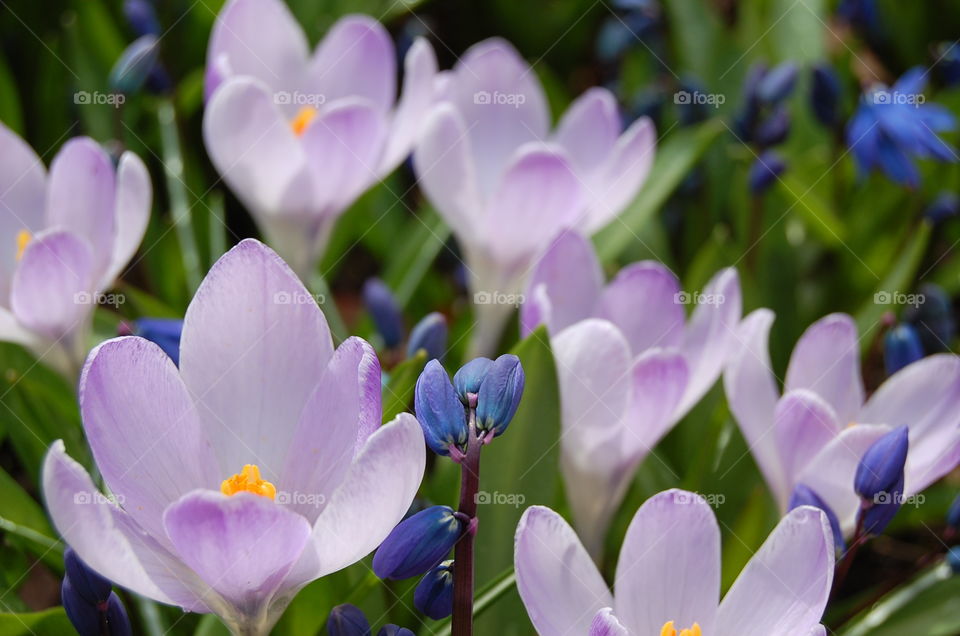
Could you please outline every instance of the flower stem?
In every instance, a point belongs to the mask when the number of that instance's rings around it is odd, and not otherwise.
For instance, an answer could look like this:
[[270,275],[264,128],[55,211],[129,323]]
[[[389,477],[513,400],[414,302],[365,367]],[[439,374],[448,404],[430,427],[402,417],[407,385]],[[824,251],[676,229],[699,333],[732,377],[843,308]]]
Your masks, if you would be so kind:
[[465,457],[461,463],[461,491],[458,511],[473,521],[455,546],[453,571],[454,575],[452,630],[453,636],[472,636],[472,628],[474,575],[474,538],[476,529],[477,495],[479,484],[480,452],[484,443],[477,437],[475,409],[470,409],[468,442]]
[[831,592],[831,597],[836,597],[849,571],[853,561],[860,547],[870,537],[864,531],[863,513],[858,514],[856,529],[853,537],[850,546],[842,556],[836,570]]

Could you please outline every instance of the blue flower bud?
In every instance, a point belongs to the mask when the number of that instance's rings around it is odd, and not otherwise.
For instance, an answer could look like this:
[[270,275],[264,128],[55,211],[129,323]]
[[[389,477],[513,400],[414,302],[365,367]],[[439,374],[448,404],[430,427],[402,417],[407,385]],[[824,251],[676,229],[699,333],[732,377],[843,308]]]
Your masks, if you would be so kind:
[[156,343],[178,366],[179,362],[179,347],[183,326],[183,319],[142,318],[135,321],[132,326],[122,323],[119,329],[119,335],[136,335]]
[[960,573],[960,546],[954,546],[949,549],[946,555],[946,562],[954,574]]
[[418,584],[414,593],[414,604],[416,608],[429,618],[436,620],[442,619],[452,614],[453,604],[453,581],[452,560],[447,560],[429,571]]
[[790,119],[788,109],[784,106],[779,106],[765,119],[760,123],[756,130],[755,137],[755,142],[760,146],[764,148],[780,144],[787,138],[790,128]]
[[373,559],[373,570],[381,579],[404,579],[423,574],[444,560],[461,535],[464,525],[455,512],[448,506],[433,506],[407,518],[397,525],[379,547]]
[[80,558],[72,548],[67,547],[64,554],[65,577],[69,579],[73,590],[87,603],[93,606],[106,601],[112,592],[112,585],[110,581],[88,567]]
[[453,381],[456,392],[463,404],[467,406],[476,407],[476,398],[483,380],[486,376],[493,362],[488,358],[480,357],[472,360],[461,367],[456,373]]
[[95,604],[91,604],[80,596],[71,582],[69,577],[64,577],[61,586],[61,601],[68,618],[80,636],[100,636],[100,613]]
[[109,73],[108,84],[112,90],[130,94],[138,92],[144,85],[156,63],[158,54],[157,39],[155,35],[144,35],[133,42],[126,48]]
[[523,393],[525,382],[525,375],[519,358],[515,355],[507,354],[499,357],[493,362],[481,384],[478,394],[476,415],[477,419],[476,426],[478,431],[492,431],[495,437],[504,432],[517,411]]
[[946,520],[949,527],[956,531],[960,531],[960,494],[954,500],[949,509],[947,515]]
[[436,453],[444,456],[449,455],[449,446],[454,445],[465,453],[468,436],[468,428],[465,410],[457,395],[443,366],[436,360],[430,360],[417,381],[415,389],[415,410],[416,416],[422,427],[427,445]]
[[889,330],[884,337],[884,362],[887,375],[891,375],[910,364],[922,358],[924,354],[920,339],[915,329],[910,324],[900,324]]
[[854,490],[863,499],[871,503],[877,495],[890,494],[898,482],[902,482],[904,466],[906,461],[909,445],[908,430],[906,426],[900,426],[884,435],[871,445],[860,460],[855,475]]
[[380,628],[377,636],[415,636],[411,630],[392,624],[387,624]]
[[442,361],[447,347],[448,333],[446,318],[438,312],[432,312],[419,321],[412,330],[408,341],[407,356],[410,357],[414,355],[421,349],[426,351],[428,360],[436,359]]
[[812,506],[823,511],[826,515],[834,535],[836,549],[842,553],[845,549],[845,542],[838,518],[831,508],[811,489],[807,486],[801,483],[795,487],[788,504],[788,511],[803,505]]
[[894,517],[901,507],[903,496],[904,478],[902,473],[897,482],[886,491],[878,492],[871,501],[866,503],[866,507],[861,507],[859,513],[864,533],[871,535],[877,535],[881,533]]
[[80,636],[129,636],[132,632],[128,616],[121,600],[111,589],[110,582],[89,569],[69,547],[65,555],[65,565],[66,573],[61,585],[61,600],[68,618]]
[[119,596],[112,592],[107,602],[106,618],[107,630],[110,636],[131,636],[132,632],[131,624],[126,609]]
[[759,81],[756,86],[756,94],[759,100],[769,104],[773,104],[781,101],[790,95],[796,83],[798,68],[794,62],[785,62],[768,71]]
[[358,608],[350,604],[342,604],[333,608],[330,613],[327,623],[327,632],[329,636],[371,636],[371,628],[367,619],[363,612]]
[[924,350],[927,354],[948,351],[955,334],[956,328],[951,299],[942,287],[933,283],[925,283],[919,287],[919,296],[922,300],[918,304],[909,306],[904,313],[904,320],[912,324],[916,329],[921,341]]
[[952,193],[944,191],[940,193],[927,207],[924,212],[924,216],[934,223],[939,223],[957,215],[960,210],[960,198]]
[[758,157],[751,166],[748,177],[749,188],[752,194],[757,195],[761,194],[769,188],[786,169],[786,164],[777,154],[772,151],[767,151]]
[[946,87],[953,87],[960,83],[960,53],[957,49],[954,42],[940,42],[935,48],[934,58],[938,60],[935,64],[935,69],[940,80]]
[[160,26],[152,3],[145,0],[125,0],[123,7],[123,11],[129,25],[138,36],[149,35],[160,36]]
[[812,73],[811,106],[815,117],[821,124],[829,128],[834,128],[839,124],[840,118],[839,108],[842,88],[839,78],[833,68],[828,64],[821,64],[814,67]]
[[403,338],[403,323],[401,311],[393,295],[384,282],[377,278],[369,278],[364,285],[362,294],[364,303],[373,321],[387,348],[393,348],[400,344]]

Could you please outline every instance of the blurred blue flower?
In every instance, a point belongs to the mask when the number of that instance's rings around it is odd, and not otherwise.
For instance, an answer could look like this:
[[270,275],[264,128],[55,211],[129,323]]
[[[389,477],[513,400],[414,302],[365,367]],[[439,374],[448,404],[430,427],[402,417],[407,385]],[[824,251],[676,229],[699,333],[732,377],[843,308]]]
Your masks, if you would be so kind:
[[888,331],[884,338],[884,361],[886,373],[890,376],[910,364],[922,358],[924,354],[921,342],[917,332],[910,324],[900,324]]
[[391,291],[383,281],[375,277],[367,280],[363,286],[362,295],[364,303],[386,347],[391,348],[395,347],[401,343],[404,334],[401,310]]
[[951,87],[960,84],[960,46],[955,42],[943,42],[937,45],[934,55],[937,60],[935,67],[940,81],[946,86]]
[[137,36],[150,35],[159,36],[161,29],[152,3],[146,0],[125,0],[123,7],[123,11],[128,23],[136,34]]
[[748,177],[749,188],[752,194],[757,195],[761,194],[767,190],[786,169],[786,164],[777,153],[768,150],[756,158],[750,169]]
[[929,354],[948,351],[955,335],[956,327],[951,298],[942,287],[934,283],[924,283],[918,288],[920,302],[913,306],[909,306],[904,313],[904,320],[914,326],[919,336],[925,353]]
[[814,115],[821,124],[829,128],[835,128],[840,123],[840,114],[839,110],[842,91],[841,82],[835,70],[827,63],[815,65],[812,71],[811,98],[811,104]]
[[431,312],[417,323],[411,331],[407,347],[407,357],[413,356],[421,349],[425,350],[428,360],[438,359],[442,361],[446,350],[448,338],[448,329],[446,318],[440,312]]
[[938,194],[936,198],[928,205],[924,212],[924,216],[935,224],[957,215],[960,210],[960,197],[950,192],[945,191]]
[[158,56],[158,44],[156,36],[149,34],[140,37],[128,46],[123,52],[109,73],[108,84],[112,90],[123,93],[136,94],[146,83],[148,78],[157,64]]

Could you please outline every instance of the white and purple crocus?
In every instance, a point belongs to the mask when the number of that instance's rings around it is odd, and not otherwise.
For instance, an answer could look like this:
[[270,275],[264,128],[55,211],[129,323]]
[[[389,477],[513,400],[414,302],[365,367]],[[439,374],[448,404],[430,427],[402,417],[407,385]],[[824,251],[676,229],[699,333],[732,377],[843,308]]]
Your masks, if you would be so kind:
[[208,49],[205,88],[208,101],[203,124],[204,141],[213,164],[253,217],[267,239],[303,279],[311,273],[322,254],[334,222],[358,196],[393,170],[409,153],[433,98],[436,62],[432,48],[424,39],[417,40],[406,55],[402,98],[397,99],[397,63],[394,45],[383,25],[364,15],[347,16],[335,23],[312,54],[305,35],[282,0],[229,0],[215,22]]
[[139,247],[149,220],[152,192],[149,175],[142,161],[133,153],[124,151],[116,167],[108,154],[94,140],[85,137],[68,140],[52,160],[49,172],[34,151],[13,132],[0,123],[0,238],[0,339],[26,346],[46,363],[75,379],[86,353],[93,311],[104,290],[108,290]]
[[906,426],[909,432],[909,451],[904,472],[904,498],[916,494],[960,464],[960,357],[939,353],[908,365],[891,376],[866,401],[860,369],[859,342],[856,325],[848,314],[830,314],[811,325],[797,342],[790,359],[781,396],[768,355],[768,335],[775,315],[768,309],[758,309],[747,316],[739,328],[737,348],[723,376],[729,404],[754,457],[782,511],[786,509],[794,489],[800,484],[810,489],[834,511],[845,534],[853,531],[860,502],[853,487],[857,466],[867,449],[892,428]]
[[[558,372],[562,411],[561,466],[575,525],[591,554],[599,558],[607,528],[639,464],[657,443],[716,382],[730,353],[738,346],[736,332],[741,316],[741,295],[737,273],[732,269],[721,270],[700,294],[682,293],[677,277],[659,262],[643,261],[624,268],[607,285],[591,243],[572,231],[560,235],[534,268],[521,311],[521,329],[525,336],[539,324],[547,324]],[[695,302],[696,307],[688,321],[684,307]]]
[[819,622],[828,600],[834,569],[834,541],[825,513],[808,505],[797,508],[782,519],[745,567],[726,595],[720,600],[721,539],[718,524],[712,509],[700,494],[671,489],[649,499],[637,511],[627,531],[616,567],[614,594],[610,589],[571,527],[555,511],[537,505],[526,510],[516,531],[515,560],[517,588],[539,636],[825,636],[825,630]]
[[43,470],[43,490],[54,525],[87,565],[114,582],[148,598],[196,612],[215,612],[236,634],[266,634],[299,589],[311,581],[356,562],[377,547],[406,512],[421,482],[425,461],[424,439],[418,422],[408,413],[381,427],[380,368],[374,350],[360,338],[350,338],[334,350],[324,316],[301,282],[277,255],[258,241],[244,240],[211,268],[185,315],[178,369],[156,344],[134,336],[105,341],[90,354],[81,376],[80,401],[84,428],[98,468],[110,495],[101,494],[85,468],[66,455],[61,441],[47,455]]
[[572,104],[552,131],[547,100],[534,71],[509,43],[496,38],[471,46],[452,70],[439,75],[437,101],[414,152],[414,164],[422,189],[452,229],[463,250],[477,317],[473,346],[474,355],[490,355],[513,308],[509,297],[520,293],[534,260],[561,230],[573,227],[589,235],[608,223],[632,201],[647,177],[655,151],[655,129],[647,118],[640,119],[621,134],[622,122],[614,96],[602,87],[588,90]]

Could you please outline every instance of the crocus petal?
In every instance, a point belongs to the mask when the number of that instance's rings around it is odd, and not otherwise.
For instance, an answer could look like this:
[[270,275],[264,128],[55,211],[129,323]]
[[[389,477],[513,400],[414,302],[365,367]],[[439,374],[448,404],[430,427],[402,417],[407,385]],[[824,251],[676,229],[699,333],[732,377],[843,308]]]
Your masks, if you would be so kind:
[[616,100],[612,93],[604,88],[595,87],[588,90],[572,103],[562,117],[553,136],[553,141],[565,150],[579,176],[592,190],[596,185],[594,177],[607,160],[616,143],[621,130],[621,120]]
[[774,415],[774,431],[785,475],[790,483],[813,457],[840,433],[841,427],[836,418],[836,414],[830,405],[813,392],[802,388],[788,393],[778,402]]
[[8,307],[11,281],[17,262],[18,245],[15,239],[23,229],[33,234],[39,232],[45,224],[46,174],[44,166],[31,147],[12,131],[0,122],[0,236],[5,237],[0,243],[0,306]]
[[433,49],[425,39],[417,37],[404,59],[404,78],[402,94],[396,108],[391,125],[390,135],[382,158],[379,171],[382,176],[392,171],[410,152],[419,135],[433,100],[434,80],[437,73],[437,62]]
[[806,636],[827,636],[826,628],[822,625],[814,625],[810,630]]
[[685,395],[678,408],[677,417],[681,417],[711,388],[726,364],[728,359],[740,346],[737,336],[737,330],[741,316],[741,293],[738,275],[735,269],[727,268],[717,273],[706,286],[685,330],[681,350],[686,358],[691,374]]
[[60,230],[51,230],[40,234],[28,245],[13,278],[11,293],[11,309],[21,325],[53,340],[60,339],[74,331],[92,310],[93,258],[90,247],[84,240],[69,232]]
[[688,383],[689,371],[685,358],[676,351],[656,348],[646,351],[638,357],[632,370],[632,395],[625,421],[626,426],[622,443],[626,449],[625,455],[633,453],[635,462],[647,454],[676,421],[673,415]]
[[747,315],[737,329],[736,346],[732,351],[724,373],[724,386],[729,406],[750,449],[763,475],[782,508],[786,506],[791,487],[783,473],[774,431],[774,412],[779,394],[771,369],[768,346],[769,331],[775,316],[769,309],[759,309]]
[[207,54],[207,69],[205,81],[205,97],[209,100],[221,83],[233,76],[248,76],[257,78],[266,84],[286,90],[297,88],[297,82],[306,65],[308,46],[303,32],[283,0],[230,0],[217,17],[210,38]]
[[863,401],[864,393],[860,370],[857,328],[851,317],[844,314],[831,314],[817,321],[806,330],[797,343],[791,356],[785,380],[785,391],[805,388],[817,393],[833,407],[842,423],[854,421]]
[[48,189],[47,214],[48,226],[66,229],[87,241],[91,248],[92,261],[97,283],[108,268],[112,257],[115,229],[116,182],[113,165],[109,156],[96,142],[88,138],[75,138],[65,143],[51,164]]
[[274,252],[258,241],[245,239],[217,261],[208,273],[187,310],[181,340],[179,371],[198,408],[207,436],[218,455],[222,475],[230,476],[249,463],[258,465],[265,479],[276,483],[302,410],[333,353],[330,333],[321,310],[296,276]]
[[533,625],[540,636],[558,636],[588,633],[595,614],[603,608],[613,606],[613,599],[602,577],[573,530],[560,515],[546,507],[532,505],[523,514],[516,530],[514,561],[518,591]]
[[35,342],[36,338],[30,331],[19,324],[16,319],[13,313],[0,306],[0,341],[17,343],[25,346],[29,346]]
[[149,221],[152,198],[152,187],[149,174],[141,159],[133,152],[124,152],[120,159],[116,174],[117,190],[115,200],[115,233],[111,255],[110,266],[99,283],[98,289],[108,289],[133,256],[141,243]]
[[728,633],[720,630],[714,631],[715,618],[720,592],[720,534],[715,515],[706,500],[696,493],[673,489],[653,496],[640,507],[627,530],[617,566],[615,587],[616,613],[621,622],[634,634],[656,634],[668,620],[686,626],[698,623],[705,634]]
[[[603,274],[591,243],[577,232],[569,231],[559,235],[540,259],[534,269],[521,312],[522,333],[526,337],[542,320],[536,316],[543,316],[543,308],[536,307],[538,294],[545,294],[549,304],[549,318],[546,323],[550,331],[555,334],[575,323],[590,317],[603,284]],[[533,291],[542,285],[542,291]]]
[[625,208],[637,195],[648,176],[653,163],[656,145],[656,131],[651,121],[645,117],[637,120],[620,138],[607,160],[601,167],[596,179],[596,184],[591,186],[589,193],[589,208],[581,226],[586,232],[591,233],[604,226]]
[[354,96],[369,99],[383,114],[392,108],[396,97],[396,85],[397,65],[394,47],[387,30],[376,20],[366,15],[349,15],[338,20],[328,32],[311,60],[306,82],[310,90],[323,97],[327,104],[346,97]]
[[954,355],[938,354],[923,359],[904,368],[882,384],[866,403],[858,418],[861,422],[880,423],[894,427],[905,425],[909,427],[909,452],[905,470],[907,495],[919,492],[954,468],[960,459],[960,360]]
[[819,623],[828,599],[833,577],[835,549],[833,535],[825,513],[815,508],[803,506],[787,513],[746,566],[723,600],[718,611],[716,633],[756,636],[772,634],[805,634]]
[[215,455],[202,432],[198,415],[172,360],[154,343],[139,337],[125,337],[107,341],[91,351],[81,376],[79,396],[85,431],[99,469],[111,491],[124,499],[124,507],[137,522],[154,537],[165,537],[161,515],[167,506],[196,488],[216,488],[224,477],[217,469]]
[[652,347],[675,347],[680,345],[683,335],[685,316],[679,282],[674,274],[660,263],[644,261],[623,268],[604,290],[599,301],[598,316],[609,320],[618,326],[629,342],[635,356]]
[[613,613],[611,608],[602,608],[595,616],[590,626],[588,636],[628,636],[628,631],[619,621]]
[[230,496],[208,490],[198,490],[184,496],[167,509],[163,518],[166,532],[178,555],[201,579],[241,613],[256,616],[268,602],[302,552],[310,537],[310,525],[303,517],[265,497],[243,492]]
[[510,263],[525,256],[532,257],[561,231],[572,226],[581,207],[582,188],[565,157],[549,148],[535,144],[519,152],[513,159],[488,203],[485,218],[485,236],[480,236],[501,262]]

